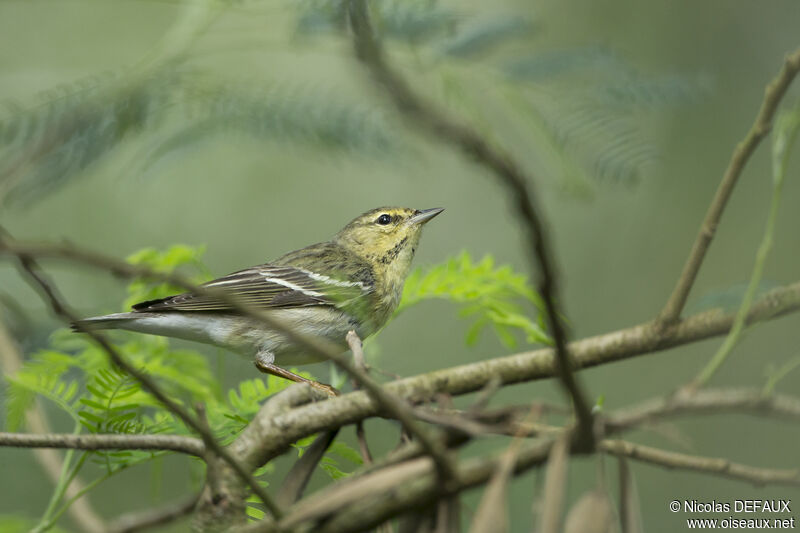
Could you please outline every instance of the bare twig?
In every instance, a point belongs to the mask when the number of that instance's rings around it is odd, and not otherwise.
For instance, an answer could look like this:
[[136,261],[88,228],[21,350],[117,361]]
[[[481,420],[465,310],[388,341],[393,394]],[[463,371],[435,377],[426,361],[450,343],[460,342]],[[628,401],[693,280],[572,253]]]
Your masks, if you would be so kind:
[[[75,323],[77,328],[91,337],[106,353],[114,364],[139,381],[146,390],[187,425],[201,436],[203,443],[230,466],[247,484],[276,518],[280,518],[281,512],[255,478],[228,450],[221,446],[203,424],[165,394],[147,374],[129,363],[104,336],[77,323],[79,317],[67,308],[55,291],[52,285],[38,270],[38,266],[30,255],[16,254],[20,261],[21,267],[31,280],[34,286],[39,288],[55,314],[70,323]],[[5,242],[0,239],[0,248],[5,247]]]
[[791,83],[800,70],[800,48],[787,56],[779,73],[767,86],[762,104],[754,122],[744,139],[737,145],[697,235],[680,277],[658,319],[657,323],[665,326],[675,323],[679,318],[707,251],[714,236],[721,217],[733,190],[747,162],[761,141],[770,132],[773,117],[779,104]]
[[[432,438],[416,421],[411,407],[407,405],[405,401],[390,392],[369,377],[367,373],[337,353],[337,358],[333,358],[334,362],[345,370],[349,375],[353,376],[374,400],[393,417],[399,420],[407,431],[417,439],[425,450],[433,459],[444,482],[456,481],[456,471],[447,453],[447,449],[438,441]],[[349,331],[346,337],[347,341],[354,353],[361,350],[361,340],[354,331]]]
[[276,503],[282,507],[287,507],[295,503],[302,495],[316,468],[324,454],[336,437],[338,430],[333,430],[321,433],[306,450],[287,474],[276,498]]
[[[223,497],[219,470],[220,468],[218,457],[210,449],[205,449],[205,453],[202,458],[206,464],[206,483],[210,492],[212,500],[216,503],[220,502]],[[199,422],[208,433],[213,435],[212,430],[208,422],[205,406],[201,403],[195,404],[195,411]]]
[[785,395],[764,396],[758,389],[733,388],[700,390],[690,394],[680,393],[665,397],[654,398],[635,406],[610,413],[604,420],[607,431],[612,432],[624,431],[637,426],[665,418],[682,414],[710,414],[726,412],[743,412],[761,416],[767,416],[796,422],[800,422],[800,399]]
[[567,335],[558,306],[558,286],[552,252],[541,209],[536,203],[532,180],[522,171],[522,167],[509,156],[494,147],[478,134],[466,126],[459,124],[419,97],[399,74],[387,65],[380,44],[375,38],[370,24],[366,0],[349,0],[349,16],[356,56],[369,70],[376,82],[385,88],[386,92],[402,115],[413,125],[460,150],[472,160],[492,171],[500,184],[505,187],[528,234],[528,247],[532,264],[538,267],[538,286],[546,311],[546,315],[555,346],[557,374],[573,402],[578,420],[580,445],[591,450],[594,442],[594,430],[591,411],[585,395],[574,374],[567,344]]
[[369,465],[373,463],[373,458],[368,445],[364,428],[364,422],[359,420],[356,424],[355,430],[361,456],[363,461],[365,465]]
[[[361,340],[354,331],[349,331],[346,337],[347,342],[351,349],[353,356],[353,361],[356,367],[368,374],[370,368],[366,361],[363,349],[363,344]],[[373,463],[373,459],[368,444],[363,421],[358,421],[355,426],[355,431],[360,452],[363,462],[368,465]],[[356,380],[353,380],[353,386],[354,390],[360,390],[361,386]]]
[[35,448],[78,449],[83,450],[116,450],[133,449],[146,450],[173,451],[199,457],[203,457],[205,453],[205,447],[200,439],[177,435],[143,435],[93,434],[89,435],[77,434],[33,434],[0,432],[0,446]]
[[671,469],[678,469],[711,474],[747,482],[757,486],[761,486],[769,484],[800,486],[800,469],[784,470],[759,468],[732,462],[726,459],[695,456],[667,451],[617,440],[605,440],[600,444],[599,449],[612,455],[625,457],[662,466]]
[[130,513],[121,516],[108,526],[106,533],[133,533],[154,527],[164,525],[178,519],[188,515],[193,511],[197,503],[199,496],[195,495],[183,500],[169,504],[165,506],[140,512]]

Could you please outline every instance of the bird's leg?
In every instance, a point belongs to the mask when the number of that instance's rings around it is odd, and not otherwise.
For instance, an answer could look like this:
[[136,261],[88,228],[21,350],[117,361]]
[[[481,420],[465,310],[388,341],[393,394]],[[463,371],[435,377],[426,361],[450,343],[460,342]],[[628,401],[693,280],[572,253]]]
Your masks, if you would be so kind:
[[269,359],[260,353],[255,356],[254,363],[257,369],[263,373],[269,374],[300,383],[306,383],[312,387],[322,391],[332,397],[338,396],[339,392],[331,386],[323,383],[305,378],[282,368],[269,361]]

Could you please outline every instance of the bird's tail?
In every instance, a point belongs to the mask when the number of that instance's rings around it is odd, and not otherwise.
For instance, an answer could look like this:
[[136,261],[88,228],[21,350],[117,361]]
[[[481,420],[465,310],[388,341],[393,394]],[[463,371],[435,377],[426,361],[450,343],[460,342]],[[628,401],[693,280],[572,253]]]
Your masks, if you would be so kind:
[[116,329],[120,328],[124,329],[124,325],[131,321],[132,313],[116,313],[112,314],[87,318],[74,322],[70,325],[71,329],[76,332],[81,332],[88,329],[93,330]]

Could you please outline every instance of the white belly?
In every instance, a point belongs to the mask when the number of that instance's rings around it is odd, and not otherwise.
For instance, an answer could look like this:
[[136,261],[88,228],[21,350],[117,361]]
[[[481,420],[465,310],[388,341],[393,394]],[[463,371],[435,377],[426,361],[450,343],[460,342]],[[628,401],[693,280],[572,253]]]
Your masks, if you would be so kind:
[[[273,354],[275,363],[279,365],[290,365],[303,364],[325,360],[290,341],[282,334],[254,320],[227,314],[202,312],[164,312],[160,313],[125,313],[107,326],[139,332],[183,339],[225,347],[251,357],[260,352]],[[276,309],[268,311],[269,316],[302,334],[320,336],[341,346],[344,352],[347,348],[345,337],[349,330],[356,329],[355,324],[347,315],[327,306],[285,309]],[[360,335],[368,333],[356,330]]]

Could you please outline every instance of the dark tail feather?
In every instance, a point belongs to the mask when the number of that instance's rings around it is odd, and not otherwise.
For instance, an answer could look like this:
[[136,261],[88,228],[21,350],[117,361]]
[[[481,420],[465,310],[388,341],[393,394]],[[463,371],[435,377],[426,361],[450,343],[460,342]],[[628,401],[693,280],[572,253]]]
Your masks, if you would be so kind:
[[71,330],[75,332],[83,332],[86,330],[94,330],[117,329],[122,321],[128,321],[131,317],[131,313],[118,313],[114,314],[88,318],[77,321],[70,324]]

